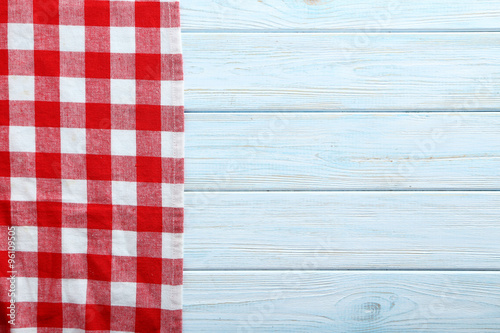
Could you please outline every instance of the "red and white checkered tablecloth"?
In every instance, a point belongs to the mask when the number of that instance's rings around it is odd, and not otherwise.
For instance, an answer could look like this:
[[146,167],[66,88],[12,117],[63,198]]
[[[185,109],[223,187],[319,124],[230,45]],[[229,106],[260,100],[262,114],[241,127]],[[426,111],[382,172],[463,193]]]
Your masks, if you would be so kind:
[[184,156],[183,74],[180,35],[179,2],[163,0],[137,1],[79,0],[0,0],[0,320],[0,332],[140,332],[181,332],[182,326],[183,210]]

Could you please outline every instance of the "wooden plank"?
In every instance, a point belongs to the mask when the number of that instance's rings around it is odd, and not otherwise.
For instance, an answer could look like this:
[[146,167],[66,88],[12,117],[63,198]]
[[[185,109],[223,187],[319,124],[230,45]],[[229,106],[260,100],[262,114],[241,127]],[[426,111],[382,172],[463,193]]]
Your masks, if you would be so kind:
[[496,0],[458,0],[451,2],[447,0],[432,0],[410,1],[394,0],[390,1],[382,0],[296,0],[292,1],[278,0],[219,0],[215,1],[183,0],[181,6],[183,31],[198,30],[212,31],[223,30],[258,30],[262,31],[277,30],[287,31],[302,30],[314,31],[321,30],[358,30],[370,32],[377,32],[383,30],[449,30],[453,31],[476,30],[498,30],[500,26],[500,9]]
[[445,33],[373,34],[351,33],[345,34],[285,33],[184,33],[183,38],[185,81],[185,105],[187,111],[263,111],[276,110],[385,111],[442,110],[446,111],[463,110],[498,110],[500,106],[500,63],[497,58],[500,53],[500,33],[469,33],[453,34]]
[[353,332],[363,333],[412,332],[443,333],[470,332],[500,332],[500,276],[498,272],[334,272],[327,271],[228,272],[186,272],[184,280],[184,332]]
[[500,269],[500,192],[482,192],[224,192],[196,192],[186,193],[185,246],[185,269],[406,269]]
[[398,190],[488,189],[493,190],[500,189],[500,112],[482,113],[244,113],[192,113],[186,115],[186,191],[254,190],[385,190],[389,189]]

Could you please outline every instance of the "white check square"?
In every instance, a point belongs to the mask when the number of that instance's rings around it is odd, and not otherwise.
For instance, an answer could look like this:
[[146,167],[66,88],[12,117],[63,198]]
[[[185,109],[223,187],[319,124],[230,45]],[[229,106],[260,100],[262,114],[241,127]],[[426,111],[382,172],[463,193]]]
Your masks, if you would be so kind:
[[35,87],[35,83],[34,76],[28,76],[10,75],[8,76],[9,96],[9,100],[30,101],[34,101]]
[[180,28],[160,28],[161,40],[161,54],[178,54],[182,53],[181,33]]
[[111,130],[111,155],[132,156],[136,156],[136,131],[132,130]]
[[184,158],[184,132],[173,132],[161,131],[161,157],[172,158]]
[[62,203],[82,203],[87,204],[87,181],[85,180],[66,179],[62,179]]
[[80,78],[60,77],[60,102],[85,103],[85,93],[86,95],[85,86],[85,78]]
[[137,206],[137,183],[133,182],[117,181],[112,181],[112,205],[122,205]]
[[111,306],[121,306],[136,307],[136,287],[137,289],[136,283],[128,282],[111,282]]
[[34,28],[33,24],[10,23],[7,25],[8,37],[7,35],[8,45],[8,49],[15,50],[34,50]]
[[61,153],[74,154],[86,154],[86,130],[82,128],[61,128],[60,130],[61,138],[60,136],[61,146]]
[[136,53],[135,40],[135,27],[110,27],[110,49],[111,53]]
[[18,276],[16,279],[16,303],[25,302],[38,302],[38,278],[34,278],[22,277]]
[[13,152],[36,152],[36,132],[35,127],[27,126],[9,126],[9,150]]
[[38,252],[38,230],[36,226],[20,226],[15,228],[16,234],[16,251],[25,252]]
[[124,104],[131,105],[136,103],[136,84],[135,80],[125,79],[110,79],[111,99],[111,104]]
[[62,279],[62,303],[82,304],[86,304],[87,283],[87,279]]
[[184,184],[176,184],[162,183],[162,207],[183,207],[183,202]]
[[36,185],[36,178],[12,177],[10,178],[11,192],[11,201],[36,201],[36,192],[37,194]]
[[[38,331],[36,327],[33,328],[33,327],[22,328],[18,327],[20,328],[15,328],[10,331],[13,333],[38,333]],[[64,330],[63,333],[65,333]]]
[[83,253],[83,254],[87,253],[87,228],[61,228],[61,237],[62,253]]
[[183,97],[184,81],[161,81],[161,105],[166,106],[182,106],[184,101]]
[[67,52],[85,52],[85,26],[75,26],[59,25],[59,33],[60,51]]
[[183,259],[183,233],[162,233],[162,258],[175,259]]
[[182,309],[182,285],[161,285],[161,309],[168,310],[178,310]]
[[122,256],[137,257],[137,233],[133,231],[113,230],[112,233],[112,256]]

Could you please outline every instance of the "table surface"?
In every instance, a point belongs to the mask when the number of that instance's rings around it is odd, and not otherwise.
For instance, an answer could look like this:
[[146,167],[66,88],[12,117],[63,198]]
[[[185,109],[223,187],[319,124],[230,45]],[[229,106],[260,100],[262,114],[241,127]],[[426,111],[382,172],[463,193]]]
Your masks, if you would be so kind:
[[500,332],[500,91],[500,2],[487,0],[419,0],[181,0],[185,74],[186,146],[184,332]]

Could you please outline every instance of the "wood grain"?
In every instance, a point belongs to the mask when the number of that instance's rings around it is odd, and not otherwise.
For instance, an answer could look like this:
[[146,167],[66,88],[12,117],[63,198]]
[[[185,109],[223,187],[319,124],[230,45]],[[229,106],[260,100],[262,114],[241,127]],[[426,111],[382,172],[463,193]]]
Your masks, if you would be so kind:
[[364,272],[296,271],[266,272],[259,271],[241,272],[224,271],[220,272],[186,272],[184,280],[184,332],[278,332],[395,333],[406,332],[447,333],[466,332],[470,333],[485,332],[498,332],[500,328],[500,275],[496,272]]
[[185,246],[185,269],[423,269],[500,269],[500,192],[253,192],[232,192],[220,193],[192,192],[186,193]]
[[390,1],[382,0],[244,0],[218,0],[214,1],[182,0],[181,5],[183,31],[197,30],[202,31],[240,30],[263,31],[276,30],[281,31],[356,30],[377,32],[383,30],[416,30],[420,31],[437,30],[463,31],[478,30],[500,30],[500,9],[496,0],[456,0],[451,3],[447,0],[432,0],[410,1],[394,0]]
[[255,190],[409,190],[484,189],[495,190],[500,189],[500,112],[485,113],[216,113],[192,113],[186,115],[186,191]]
[[181,2],[183,33],[186,121],[186,155],[184,312],[183,327],[184,332],[376,332],[468,333],[500,331],[500,125],[500,10],[497,0],[428,0],[414,1],[390,0],[185,0]]
[[415,111],[436,110],[453,111],[498,110],[500,106],[500,63],[497,58],[500,53],[500,33],[474,33],[452,34],[447,33],[371,34],[340,34],[324,33],[320,34],[226,33],[184,33],[183,38],[185,81],[185,105],[187,111],[247,111],[292,110],[311,111],[317,110],[342,111]]

